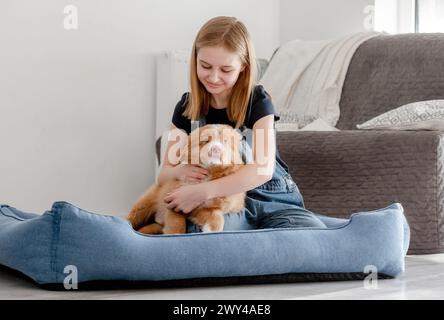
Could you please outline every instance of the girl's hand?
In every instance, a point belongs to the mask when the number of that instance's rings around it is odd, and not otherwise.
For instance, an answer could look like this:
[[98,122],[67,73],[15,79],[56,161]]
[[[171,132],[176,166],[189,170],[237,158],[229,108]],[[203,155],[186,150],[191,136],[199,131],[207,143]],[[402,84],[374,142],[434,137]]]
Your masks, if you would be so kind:
[[194,210],[197,207],[205,201],[208,200],[208,195],[207,191],[204,187],[200,187],[205,184],[197,184],[195,185],[191,185],[183,186],[173,191],[167,195],[164,199],[165,202],[168,203],[167,207],[177,212],[181,212],[187,214]]
[[192,164],[180,164],[175,167],[176,172],[175,173],[175,177],[179,180],[186,182],[201,182],[208,177],[208,170],[207,170],[203,168],[198,165]]

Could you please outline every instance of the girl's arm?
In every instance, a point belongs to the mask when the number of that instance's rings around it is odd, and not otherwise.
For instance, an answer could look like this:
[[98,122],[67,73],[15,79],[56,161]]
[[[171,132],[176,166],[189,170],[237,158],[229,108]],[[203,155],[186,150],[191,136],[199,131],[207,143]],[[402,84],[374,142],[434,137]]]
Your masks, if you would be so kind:
[[274,168],[275,160],[276,147],[274,129],[274,115],[269,115],[257,120],[253,127],[253,164],[248,164],[235,173],[225,177],[199,184],[201,190],[205,190],[207,199],[218,197],[223,197],[248,191],[257,187],[263,184],[271,179]]

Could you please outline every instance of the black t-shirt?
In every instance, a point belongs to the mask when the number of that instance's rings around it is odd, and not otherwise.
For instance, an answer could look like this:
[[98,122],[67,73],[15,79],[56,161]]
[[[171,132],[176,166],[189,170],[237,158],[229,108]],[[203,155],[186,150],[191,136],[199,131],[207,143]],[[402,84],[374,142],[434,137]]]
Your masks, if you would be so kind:
[[[273,114],[275,122],[281,118],[276,113],[270,96],[265,90],[262,85],[257,85],[254,89],[251,101],[246,111],[246,116],[244,124],[248,129],[253,129],[255,122],[265,116]],[[184,93],[181,99],[176,106],[172,118],[172,123],[178,128],[184,130],[189,135],[191,131],[191,120],[182,115],[186,108],[187,100],[189,93]],[[205,118],[207,124],[227,124],[235,128],[235,123],[231,122],[228,117],[226,108],[220,109],[215,108],[210,105],[208,113]],[[288,167],[280,157],[278,149],[276,152],[276,159],[284,168],[288,173]]]

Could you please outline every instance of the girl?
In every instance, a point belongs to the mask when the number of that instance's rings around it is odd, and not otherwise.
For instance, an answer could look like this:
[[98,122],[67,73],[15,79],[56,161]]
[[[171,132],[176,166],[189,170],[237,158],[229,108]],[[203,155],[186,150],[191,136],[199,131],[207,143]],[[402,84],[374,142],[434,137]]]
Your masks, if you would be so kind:
[[[244,24],[233,17],[216,17],[205,23],[198,33],[192,49],[190,74],[191,92],[184,94],[174,110],[171,128],[184,130],[188,135],[191,131],[191,121],[199,121],[200,126],[213,123],[228,124],[237,129],[251,129],[254,136],[260,131],[273,133],[263,135],[264,146],[267,151],[265,159],[260,165],[255,160],[258,146],[251,146],[253,161],[234,174],[215,180],[184,186],[172,192],[164,199],[170,209],[187,214],[208,199],[246,192],[246,206],[241,212],[224,215],[224,230],[242,230],[263,228],[314,227],[325,227],[322,221],[304,207],[303,200],[297,186],[288,173],[288,167],[280,158],[276,146],[273,122],[280,119],[275,113],[271,99],[262,86],[256,84],[256,59],[250,36]],[[168,154],[175,141],[169,141],[162,168],[158,178],[158,183],[174,178],[196,182],[200,182],[206,177],[207,171],[197,165],[189,164],[174,165],[168,161]],[[199,227],[188,221],[187,232],[200,232]]]

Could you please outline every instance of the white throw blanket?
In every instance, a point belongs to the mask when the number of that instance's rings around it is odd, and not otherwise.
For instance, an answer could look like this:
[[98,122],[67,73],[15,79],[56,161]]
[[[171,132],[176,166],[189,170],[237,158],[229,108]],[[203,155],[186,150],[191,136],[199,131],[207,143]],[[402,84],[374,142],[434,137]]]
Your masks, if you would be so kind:
[[334,128],[338,120],[340,112],[339,105],[343,85],[350,61],[357,48],[365,41],[381,34],[377,32],[364,32],[347,36],[339,39],[324,41],[307,41],[295,40],[287,43],[278,49],[260,82],[270,95],[283,123],[297,123],[300,129],[317,119],[322,119]]

